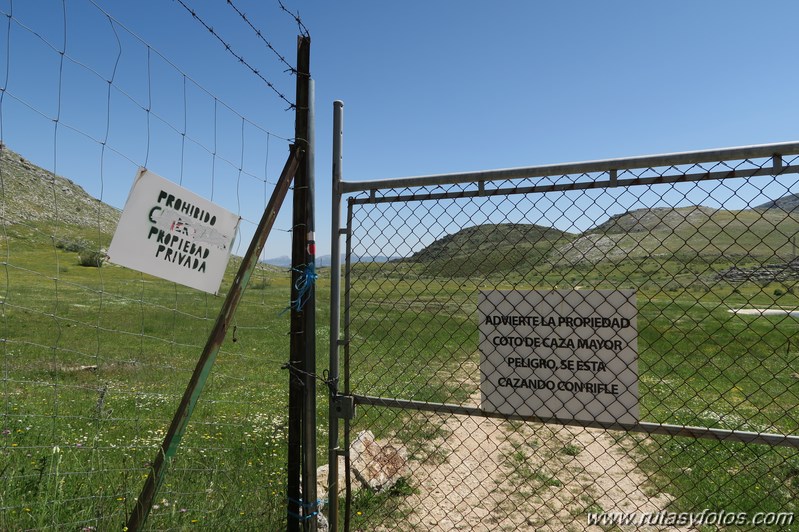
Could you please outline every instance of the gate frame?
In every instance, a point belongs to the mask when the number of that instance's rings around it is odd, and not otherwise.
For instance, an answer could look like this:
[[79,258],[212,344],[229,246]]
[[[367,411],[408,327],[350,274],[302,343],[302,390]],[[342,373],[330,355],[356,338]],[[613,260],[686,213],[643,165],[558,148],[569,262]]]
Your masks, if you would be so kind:
[[[477,407],[350,394],[349,356],[350,338],[349,327],[352,215],[354,205],[495,196],[636,186],[799,174],[799,158],[786,166],[783,157],[799,155],[799,141],[789,142],[549,165],[375,180],[356,182],[342,180],[343,103],[337,100],[334,104],[334,126],[332,188],[330,355],[329,377],[334,386],[330,399],[329,422],[329,438],[328,517],[331,530],[338,530],[338,456],[344,456],[347,470],[349,466],[350,421],[354,416],[354,405],[364,405],[511,420],[551,423],[560,425],[622,430],[630,432],[688,437],[799,448],[799,435],[789,435],[649,422],[630,424],[589,422],[487,412]],[[608,179],[532,186],[486,188],[486,183],[501,181],[594,173],[608,173]],[[680,172],[674,167],[724,161],[738,161],[772,158],[771,166],[739,170],[702,171],[691,173]],[[469,184],[477,186],[472,190],[412,193],[378,197],[377,190],[405,189],[456,184]],[[340,236],[346,236],[345,265],[345,295],[344,336],[340,337],[341,275]],[[653,177],[618,179],[619,171],[660,168],[672,170]],[[369,191],[369,197],[348,198],[346,227],[341,227],[341,205],[344,194]],[[339,350],[344,347],[344,390],[340,395],[337,390],[340,373]],[[345,509],[345,530],[349,530],[349,471],[347,471],[347,502]],[[344,420],[344,449],[339,444],[339,418]]]

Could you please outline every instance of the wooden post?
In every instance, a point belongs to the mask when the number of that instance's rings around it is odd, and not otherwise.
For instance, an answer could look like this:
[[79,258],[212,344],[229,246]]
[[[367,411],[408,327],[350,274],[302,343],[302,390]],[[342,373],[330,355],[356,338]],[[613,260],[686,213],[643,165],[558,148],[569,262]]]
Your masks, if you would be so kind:
[[293,203],[292,254],[291,325],[289,371],[289,389],[287,513],[287,529],[291,532],[302,530],[312,532],[316,530],[316,449],[315,426],[316,421],[315,344],[315,270],[314,203],[312,96],[312,83],[310,77],[310,37],[299,36],[298,41],[295,142],[306,150],[305,164],[299,169],[295,181]]

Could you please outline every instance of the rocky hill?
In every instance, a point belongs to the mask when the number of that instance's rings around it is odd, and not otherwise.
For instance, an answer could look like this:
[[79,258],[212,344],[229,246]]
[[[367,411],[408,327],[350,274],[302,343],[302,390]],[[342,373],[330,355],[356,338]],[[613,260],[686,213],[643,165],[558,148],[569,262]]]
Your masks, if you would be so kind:
[[615,234],[637,232],[647,232],[667,230],[674,230],[686,224],[698,227],[707,222],[718,210],[702,206],[690,206],[681,208],[648,208],[634,210],[613,216],[607,221],[597,226],[590,233]]
[[70,180],[56,175],[37,166],[4,146],[0,146],[0,218],[7,224],[46,222],[79,227],[89,227],[98,228],[105,233],[112,233],[116,227],[120,211],[92,197],[81,187]]
[[754,210],[762,210],[777,209],[789,212],[791,212],[799,210],[799,193],[795,194],[790,194],[773,201],[770,201],[754,207]]
[[692,207],[639,209],[618,215],[584,233],[578,238],[555,249],[551,261],[562,264],[592,264],[604,261],[615,262],[631,258],[657,257],[664,260],[677,257],[684,261],[699,258],[707,263],[721,259],[734,263],[743,258],[762,264],[783,262],[792,257],[791,239],[799,230],[799,216],[779,208],[747,209],[737,211],[696,206]]

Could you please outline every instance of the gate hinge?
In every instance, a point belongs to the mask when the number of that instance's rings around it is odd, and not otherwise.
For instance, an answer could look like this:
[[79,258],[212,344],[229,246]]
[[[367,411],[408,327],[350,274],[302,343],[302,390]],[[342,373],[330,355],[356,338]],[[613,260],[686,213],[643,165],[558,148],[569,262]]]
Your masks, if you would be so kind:
[[332,407],[334,416],[338,418],[350,420],[355,417],[355,404],[353,396],[337,395],[333,400]]

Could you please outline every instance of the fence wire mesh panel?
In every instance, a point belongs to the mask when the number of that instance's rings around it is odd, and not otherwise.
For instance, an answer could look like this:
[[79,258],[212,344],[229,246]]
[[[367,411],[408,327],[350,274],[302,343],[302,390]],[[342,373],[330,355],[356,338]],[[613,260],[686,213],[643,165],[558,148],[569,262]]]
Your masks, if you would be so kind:
[[687,154],[646,163],[588,163],[544,170],[529,178],[426,185],[402,179],[398,188],[368,190],[349,197],[345,303],[345,387],[359,406],[350,428],[352,530],[561,530],[600,529],[624,524],[692,528],[702,525],[747,529],[759,524],[791,528],[799,499],[799,372],[799,295],[797,150],[795,145],[773,158],[769,149],[712,161]]
[[[255,78],[263,103],[249,118],[211,92],[93,1],[0,2],[0,142],[0,486],[0,530],[122,530],[175,412],[287,156],[293,119],[284,102]],[[147,526],[158,531],[198,526],[216,530],[285,528],[286,401],[289,376],[281,370],[288,353],[290,282],[287,270],[260,264],[253,276],[150,514]],[[232,257],[217,297],[103,262],[104,256],[138,167],[145,167],[242,217]],[[205,12],[188,13],[178,3],[167,3],[164,18],[202,31],[224,60],[208,51],[203,67],[218,74],[242,65],[197,22]],[[294,20],[284,18],[290,51],[295,47]],[[292,88],[295,82],[290,72],[273,86]],[[290,216],[280,216],[275,227],[290,231]],[[202,55],[206,42],[187,43]],[[269,123],[269,106],[282,121]],[[228,3],[221,8],[238,19]]]

